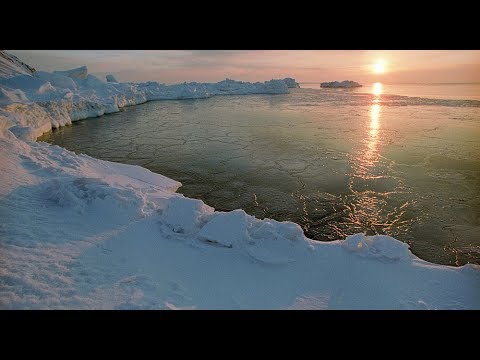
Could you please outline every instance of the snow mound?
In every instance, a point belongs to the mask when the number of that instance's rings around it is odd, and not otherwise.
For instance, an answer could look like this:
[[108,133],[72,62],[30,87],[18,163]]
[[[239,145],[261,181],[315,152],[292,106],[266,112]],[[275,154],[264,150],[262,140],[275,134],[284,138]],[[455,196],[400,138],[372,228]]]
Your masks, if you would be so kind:
[[362,257],[373,258],[385,260],[400,261],[407,261],[411,259],[411,253],[409,250],[409,245],[393,238],[389,236],[383,235],[367,236],[363,234],[356,234],[347,237],[342,243],[342,246],[346,249]]
[[62,88],[69,89],[73,91],[77,89],[77,86],[72,78],[62,75],[55,73],[50,73],[43,71],[38,71],[33,74],[33,76],[49,82],[53,85],[51,86]]
[[88,72],[87,66],[81,66],[81,67],[69,70],[61,71],[54,71],[53,74],[55,74],[64,76],[69,77],[73,79],[86,79]]
[[294,223],[288,222],[280,222],[269,219],[260,220],[247,214],[242,209],[238,209],[228,212],[215,212],[206,218],[207,222],[201,229],[197,235],[199,240],[225,247],[246,254],[249,258],[261,263],[271,265],[284,265],[296,261],[297,258],[303,257],[306,251],[310,246],[306,239],[300,226]]
[[204,222],[205,216],[213,213],[215,209],[205,204],[201,200],[197,200],[180,197],[175,197],[170,199],[166,208],[162,213],[162,219],[170,228],[173,232],[183,234],[191,234],[197,232],[199,228]]
[[249,239],[248,244],[245,248],[247,254],[252,258],[265,264],[276,265],[283,265],[294,262],[304,257],[307,251],[311,251],[311,246],[304,235],[303,231],[299,225],[291,222],[279,222],[268,218],[261,220],[249,216],[250,221],[248,229]]
[[115,75],[109,74],[106,75],[106,80],[107,82],[111,82],[118,83],[117,79],[113,76]]
[[303,241],[305,237],[302,228],[297,224],[290,222],[279,222],[275,220],[269,219],[264,219],[263,221],[255,222],[250,230],[250,234],[253,239],[261,239],[270,238],[283,239],[294,242]]
[[346,80],[345,80],[341,82],[336,81],[330,82],[322,82],[320,85],[320,87],[325,88],[347,88],[362,87],[362,85],[354,81]]
[[203,226],[198,234],[200,239],[219,244],[228,247],[242,248],[248,245],[256,245],[271,239],[275,241],[290,242],[294,243],[304,240],[304,236],[303,231],[299,225],[289,222],[280,222],[269,219],[259,220],[254,217],[247,214],[242,209],[238,209],[228,212],[215,212],[209,218],[207,223]]
[[198,235],[200,239],[219,244],[226,247],[233,247],[234,245],[238,246],[248,238],[247,229],[247,214],[242,210],[235,210],[230,212],[217,212],[205,226],[203,227]]

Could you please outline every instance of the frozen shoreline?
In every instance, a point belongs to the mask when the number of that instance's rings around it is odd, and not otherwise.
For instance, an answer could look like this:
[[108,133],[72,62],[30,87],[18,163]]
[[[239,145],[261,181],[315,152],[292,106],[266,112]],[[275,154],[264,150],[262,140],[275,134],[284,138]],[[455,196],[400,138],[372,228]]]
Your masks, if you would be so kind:
[[304,309],[480,309],[480,266],[466,265],[458,268],[428,263],[413,255],[406,244],[387,236],[366,237],[360,234],[329,243],[316,242],[305,237],[300,227],[294,223],[254,218],[243,211],[219,212],[199,200],[186,198],[175,192],[182,184],[140,167],[114,163],[76,154],[60,147],[31,141],[43,132],[79,119],[116,111],[121,107],[161,98],[196,98],[222,94],[254,93],[261,90],[270,93],[289,92],[282,80],[255,84],[227,81],[215,84],[183,84],[167,86],[156,83],[132,84],[106,83],[88,75],[87,70],[80,68],[68,73],[72,78],[60,73],[39,73],[34,77],[20,67],[25,73],[0,80],[0,161],[2,168],[0,175],[0,210],[3,220],[0,230],[0,308],[62,308],[249,309],[295,308]]
[[87,66],[65,71],[55,71],[51,73],[43,71],[34,71],[26,65],[22,68],[10,60],[5,52],[0,51],[0,68],[2,76],[0,78],[0,115],[8,122],[10,130],[18,137],[25,140],[33,140],[52,128],[68,125],[75,121],[120,111],[122,107],[135,105],[155,100],[178,99],[193,99],[206,98],[217,95],[272,94],[284,94],[289,92],[288,87],[295,83],[294,79],[274,80],[252,83],[228,79],[215,83],[188,83],[167,85],[156,82],[132,83],[121,83],[102,80],[88,73]]

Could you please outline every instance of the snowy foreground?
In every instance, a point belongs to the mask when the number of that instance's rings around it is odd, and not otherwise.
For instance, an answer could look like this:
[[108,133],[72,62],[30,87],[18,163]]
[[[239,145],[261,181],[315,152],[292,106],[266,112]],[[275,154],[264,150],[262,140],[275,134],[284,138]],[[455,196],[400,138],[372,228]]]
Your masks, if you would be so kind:
[[158,309],[480,309],[480,266],[466,265],[458,268],[431,264],[412,255],[407,245],[388,236],[367,237],[359,234],[335,242],[321,243],[306,238],[299,226],[293,223],[257,219],[240,210],[220,212],[198,200],[186,198],[175,192],[182,184],[143,168],[99,160],[44,143],[31,141],[44,131],[77,119],[114,111],[123,106],[158,98],[204,97],[217,93],[240,93],[250,91],[273,93],[289,91],[282,80],[252,84],[226,81],[216,84],[190,84],[167,86],[155,83],[139,84],[122,84],[111,78],[108,83],[88,76],[86,67],[63,73],[36,73],[15,63],[8,68],[4,53],[0,53],[0,109],[0,309],[33,308]]

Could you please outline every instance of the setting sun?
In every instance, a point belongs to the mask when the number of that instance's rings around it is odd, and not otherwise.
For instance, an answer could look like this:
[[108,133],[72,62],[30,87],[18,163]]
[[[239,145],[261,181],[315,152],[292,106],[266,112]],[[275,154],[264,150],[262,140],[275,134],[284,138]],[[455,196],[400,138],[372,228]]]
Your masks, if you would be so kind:
[[385,72],[385,61],[383,60],[379,60],[373,65],[373,69],[374,73],[381,74]]

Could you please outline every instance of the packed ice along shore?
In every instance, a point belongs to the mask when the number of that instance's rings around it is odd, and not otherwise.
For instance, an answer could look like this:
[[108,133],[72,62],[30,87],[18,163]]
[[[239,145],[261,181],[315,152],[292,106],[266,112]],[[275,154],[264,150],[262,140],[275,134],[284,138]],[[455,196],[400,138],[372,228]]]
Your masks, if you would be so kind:
[[[294,223],[255,218],[240,210],[221,213],[199,200],[187,198],[176,192],[181,183],[140,167],[104,161],[32,140],[39,131],[37,125],[50,120],[50,127],[64,117],[71,122],[80,110],[88,90],[88,84],[78,86],[75,74],[87,72],[81,68],[60,79],[71,78],[77,87],[62,107],[63,98],[57,103],[34,99],[32,87],[2,86],[2,93],[11,100],[0,106],[0,254],[0,309],[46,309],[384,309],[480,309],[480,267],[475,265],[456,267],[436,265],[419,259],[410,252],[408,245],[387,236],[367,236],[359,234],[327,243],[316,242],[305,237],[300,227]],[[34,77],[29,69],[16,65],[28,84]],[[63,88],[48,81],[55,92]],[[128,90],[133,86],[138,92],[138,85],[122,84]],[[119,91],[111,93],[118,98],[125,94]],[[90,91],[94,94],[98,86],[92,85]],[[193,85],[174,85],[183,89]]]
[[106,82],[89,73],[87,67],[83,66],[72,70],[48,72],[38,71],[3,51],[0,51],[0,105],[5,111],[23,115],[14,119],[16,127],[9,128],[14,134],[23,139],[33,140],[43,133],[59,126],[68,125],[73,121],[120,111],[122,107],[139,104],[153,100],[176,99],[194,99],[211,97],[215,95],[272,94],[284,94],[289,92],[288,88],[298,84],[291,78],[252,83],[228,79],[215,83],[197,83],[197,82],[169,85],[151,81],[142,83],[119,83],[113,75],[107,75]]

